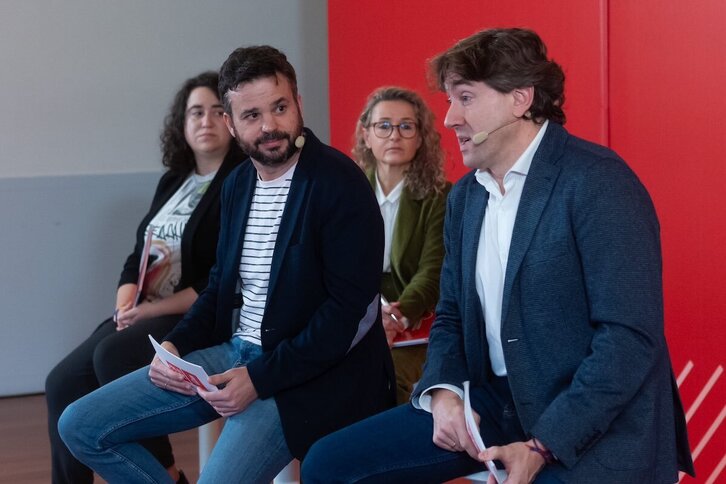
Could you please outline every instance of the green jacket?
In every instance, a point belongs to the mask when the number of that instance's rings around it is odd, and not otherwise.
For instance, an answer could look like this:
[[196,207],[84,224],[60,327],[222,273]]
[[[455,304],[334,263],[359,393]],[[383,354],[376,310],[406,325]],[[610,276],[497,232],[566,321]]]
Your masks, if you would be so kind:
[[[443,238],[443,226],[447,196],[452,184],[447,183],[443,194],[427,196],[421,200],[415,200],[408,188],[404,186],[400,199],[391,248],[391,278],[383,283],[381,290],[386,298],[391,302],[400,301],[400,310],[415,326],[424,314],[434,309],[439,297],[439,279],[444,255]],[[368,170],[368,176],[371,186],[375,189],[375,170]]]

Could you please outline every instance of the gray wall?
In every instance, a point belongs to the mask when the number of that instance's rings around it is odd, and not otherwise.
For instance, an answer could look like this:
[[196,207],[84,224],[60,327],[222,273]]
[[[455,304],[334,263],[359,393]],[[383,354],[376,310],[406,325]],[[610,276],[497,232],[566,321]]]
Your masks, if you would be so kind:
[[217,69],[232,50],[241,45],[268,43],[283,49],[297,69],[307,124],[324,140],[328,140],[327,2],[323,0],[210,0],[203,2],[187,0],[1,0],[0,5],[0,101],[4,114],[0,119],[0,315],[0,396],[43,391],[43,381],[49,369],[91,332],[113,307],[116,281],[124,258],[132,248],[135,227],[148,205],[160,171],[158,140],[159,129],[172,95],[184,79],[206,69]]

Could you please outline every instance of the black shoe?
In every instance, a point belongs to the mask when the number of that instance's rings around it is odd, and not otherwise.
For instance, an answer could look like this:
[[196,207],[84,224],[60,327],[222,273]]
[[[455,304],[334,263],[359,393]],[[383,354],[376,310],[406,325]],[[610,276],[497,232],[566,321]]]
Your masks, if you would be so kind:
[[176,482],[178,483],[176,484],[189,484],[189,482],[183,472],[183,471],[180,470],[179,473],[179,478]]

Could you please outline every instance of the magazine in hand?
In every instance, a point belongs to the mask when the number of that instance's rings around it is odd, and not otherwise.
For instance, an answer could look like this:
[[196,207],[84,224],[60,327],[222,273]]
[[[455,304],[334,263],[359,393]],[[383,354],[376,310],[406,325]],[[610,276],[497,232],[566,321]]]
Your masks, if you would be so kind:
[[[464,406],[466,427],[470,437],[478,451],[479,452],[483,452],[486,448],[473,415],[470,399],[469,381],[463,382],[464,392]],[[485,463],[486,467],[495,478],[497,483],[501,484],[506,477],[502,477],[504,471],[498,470],[492,460],[487,460]]]
[[153,232],[156,226],[152,225],[148,225],[147,234],[144,246],[142,251],[140,263],[139,273],[137,281],[137,289],[133,304],[134,309],[139,304],[141,297],[149,259],[151,244],[152,246]]
[[156,351],[156,354],[162,362],[174,371],[183,375],[186,381],[194,385],[207,391],[217,391],[217,387],[208,383],[209,376],[201,366],[191,363],[175,355],[164,348],[150,335],[148,335],[151,342]]

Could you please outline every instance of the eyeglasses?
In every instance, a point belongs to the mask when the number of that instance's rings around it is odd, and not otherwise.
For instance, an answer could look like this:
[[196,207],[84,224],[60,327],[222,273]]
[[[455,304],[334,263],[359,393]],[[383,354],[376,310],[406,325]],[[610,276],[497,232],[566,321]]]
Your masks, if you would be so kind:
[[370,124],[372,125],[374,134],[379,138],[387,138],[391,136],[394,128],[397,128],[399,135],[403,138],[409,139],[415,137],[417,133],[417,125],[413,122],[402,122],[399,124],[393,124],[389,121],[382,121]]

